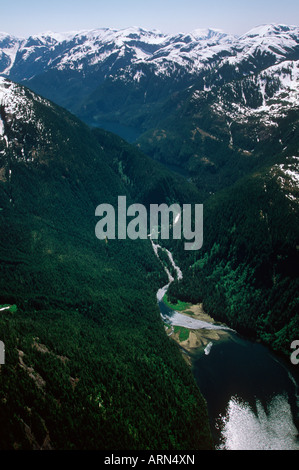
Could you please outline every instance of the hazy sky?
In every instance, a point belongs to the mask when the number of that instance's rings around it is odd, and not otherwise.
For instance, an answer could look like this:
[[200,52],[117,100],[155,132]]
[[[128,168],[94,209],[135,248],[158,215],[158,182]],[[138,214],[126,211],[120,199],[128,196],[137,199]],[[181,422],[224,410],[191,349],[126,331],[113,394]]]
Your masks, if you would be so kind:
[[23,37],[36,33],[47,31],[63,32],[67,31],[108,27],[120,29],[132,26],[138,26],[148,29],[157,29],[165,33],[189,32],[195,29],[211,27],[221,29],[229,33],[238,34],[244,33],[255,26],[266,23],[278,23],[298,25],[299,21],[299,0],[154,0],[52,0],[48,1],[38,0],[0,0],[0,31]]

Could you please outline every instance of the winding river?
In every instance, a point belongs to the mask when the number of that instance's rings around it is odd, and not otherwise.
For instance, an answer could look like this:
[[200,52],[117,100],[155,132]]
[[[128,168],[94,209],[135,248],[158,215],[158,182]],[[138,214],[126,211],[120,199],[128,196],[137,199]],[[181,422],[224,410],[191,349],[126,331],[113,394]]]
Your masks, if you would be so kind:
[[[169,280],[168,284],[158,290],[157,299],[163,321],[170,326],[182,326],[192,330],[210,329],[219,330],[226,330],[225,340],[212,341],[204,348],[199,348],[194,354],[190,354],[193,374],[200,389],[207,402],[212,433],[217,450],[299,450],[299,375],[298,366],[293,366],[273,353],[265,346],[242,337],[236,332],[223,325],[219,325],[195,319],[170,309],[163,301],[164,296],[174,279],[168,269],[164,266]],[[170,252],[166,250],[170,262],[178,279],[182,279],[183,275],[179,267],[175,265],[173,258]],[[159,252],[160,246],[151,240],[156,256],[160,259]]]

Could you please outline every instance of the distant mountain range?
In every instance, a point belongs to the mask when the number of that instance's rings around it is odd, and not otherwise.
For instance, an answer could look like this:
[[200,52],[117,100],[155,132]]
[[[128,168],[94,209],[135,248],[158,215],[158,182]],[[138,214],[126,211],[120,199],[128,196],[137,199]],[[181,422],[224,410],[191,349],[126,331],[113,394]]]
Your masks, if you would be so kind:
[[[196,92],[207,95],[211,92],[218,94],[214,106],[218,110],[223,109],[228,118],[238,121],[254,115],[266,122],[269,117],[281,112],[277,102],[283,102],[283,108],[297,106],[298,95],[299,27],[271,24],[256,27],[239,38],[214,29],[196,30],[188,34],[167,35],[134,27],[122,30],[104,29],[64,33],[45,33],[21,39],[4,33],[0,34],[0,74],[28,85],[35,91],[65,107],[90,123],[105,121],[128,122],[128,115],[138,114],[133,125],[141,130],[147,129],[146,116],[150,108],[188,87],[196,85]],[[225,101],[229,92],[231,109],[227,109]],[[219,97],[219,87],[227,85],[223,92]]]
[[[202,69],[209,68],[217,63],[218,67],[233,66],[235,73],[246,74],[246,70],[239,70],[247,62],[255,69],[260,69],[267,65],[273,65],[287,59],[298,60],[299,46],[298,40],[299,26],[265,25],[253,29],[240,37],[227,34],[218,30],[196,30],[188,34],[166,35],[156,31],[149,31],[138,28],[129,28],[124,30],[100,29],[91,31],[71,32],[62,34],[49,32],[22,39],[3,33],[0,37],[1,53],[0,72],[14,78],[29,79],[39,74],[53,69],[78,71],[86,75],[96,72],[101,72],[104,78],[117,71],[124,75],[138,72],[137,68],[146,65],[151,66],[156,75],[171,75],[175,68],[184,68],[184,74],[198,75]],[[137,82],[141,78],[140,74],[133,76]]]

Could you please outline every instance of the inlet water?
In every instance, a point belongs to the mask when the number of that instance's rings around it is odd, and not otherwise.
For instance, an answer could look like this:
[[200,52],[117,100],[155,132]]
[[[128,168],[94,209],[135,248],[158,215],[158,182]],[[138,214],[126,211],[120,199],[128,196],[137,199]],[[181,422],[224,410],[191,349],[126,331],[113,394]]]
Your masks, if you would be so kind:
[[299,450],[298,432],[299,428],[299,396],[298,389],[299,379],[297,371],[272,353],[264,346],[242,338],[236,334],[230,334],[229,339],[223,342],[214,342],[208,354],[202,352],[193,358],[193,374],[200,389],[207,402],[213,436],[217,449],[238,450]]
[[[220,450],[299,450],[299,366],[294,366],[278,357],[263,345],[246,339],[226,327],[199,321],[185,316],[168,308],[162,300],[173,279],[166,267],[164,267],[170,283],[158,290],[157,298],[162,320],[172,326],[178,325],[191,329],[227,329],[226,339],[209,342],[207,346],[191,356],[193,374],[201,392],[207,401],[212,433],[216,448]],[[170,262],[175,269],[178,278],[182,278],[182,274],[179,268],[174,263],[171,253],[167,252]],[[158,251],[161,247],[152,241],[152,246],[159,259]]]

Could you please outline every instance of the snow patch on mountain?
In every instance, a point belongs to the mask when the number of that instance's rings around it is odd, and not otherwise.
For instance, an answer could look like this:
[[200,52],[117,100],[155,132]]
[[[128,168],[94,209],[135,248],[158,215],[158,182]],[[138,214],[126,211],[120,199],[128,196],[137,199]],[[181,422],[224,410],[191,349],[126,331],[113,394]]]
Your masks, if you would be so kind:
[[286,59],[291,51],[298,51],[299,41],[299,26],[290,26],[271,24],[269,25],[264,25],[254,28],[247,33],[234,40],[231,44],[231,55],[229,58],[225,58],[223,62],[233,66],[237,66],[243,63],[260,57],[261,58],[272,57],[273,64],[278,63]]
[[274,165],[271,169],[271,174],[275,175],[281,187],[285,191],[285,195],[290,201],[295,202],[298,200],[299,192],[299,156],[292,156],[287,158],[287,162],[280,164]]
[[278,165],[279,168],[289,180],[291,180],[292,184],[299,189],[299,157],[295,156],[294,156],[289,159],[291,159],[291,163]]
[[35,130],[40,145],[48,145],[50,136],[48,129],[45,128],[45,123],[39,116],[37,109],[39,104],[49,107],[54,106],[48,101],[29,90],[3,77],[0,77],[0,107],[1,111],[0,126],[0,142],[2,149],[1,154],[6,155],[6,149],[11,149],[11,154],[16,160],[30,162],[34,160],[35,151],[31,149],[31,156],[26,152],[26,148],[28,149],[27,139],[28,125],[30,125],[31,132]]
[[2,136],[3,138],[4,134],[4,128],[5,130],[4,125],[4,121],[3,123],[2,119],[0,115],[0,137]]
[[[22,122],[35,122],[34,101],[42,103],[47,106],[51,106],[49,102],[30,91],[0,76],[0,104],[4,111],[7,121],[16,120],[22,120]],[[31,97],[29,99],[28,93]]]
[[221,39],[225,38],[229,35],[222,30],[218,29],[212,29],[208,28],[206,29],[196,29],[191,32],[191,34],[195,39],[199,40],[203,40],[216,39],[214,38]]
[[[253,117],[257,118],[264,124],[270,126],[277,126],[276,118],[285,117],[291,108],[299,108],[299,60],[295,61],[285,61],[279,64],[269,67],[262,72],[254,76],[248,77],[242,81],[233,82],[220,89],[217,93],[217,97],[212,107],[213,111],[219,114],[225,114],[233,121],[245,123]],[[257,96],[255,104],[250,103],[253,93]]]
[[246,38],[265,37],[278,35],[282,33],[288,33],[297,29],[299,28],[296,26],[292,26],[281,24],[275,24],[271,23],[273,24],[263,24],[255,27],[240,37],[242,38]]
[[24,41],[23,39],[19,39],[15,37],[5,33],[0,33],[0,73],[4,75],[8,75],[15,61],[17,53]]

